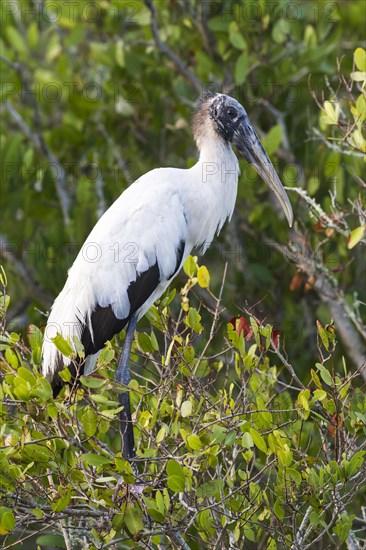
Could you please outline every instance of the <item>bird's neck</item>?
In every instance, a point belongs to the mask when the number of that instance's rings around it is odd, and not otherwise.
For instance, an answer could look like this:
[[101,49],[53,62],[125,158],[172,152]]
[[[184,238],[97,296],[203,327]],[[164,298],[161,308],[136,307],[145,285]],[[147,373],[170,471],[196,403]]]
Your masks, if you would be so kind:
[[237,159],[230,146],[222,140],[216,139],[212,140],[206,139],[200,148],[199,160],[191,169],[192,178],[189,178],[189,192],[186,197],[190,223],[190,240],[193,247],[201,247],[202,252],[207,248],[214,238],[215,234],[219,232],[226,220],[230,218],[234,208],[237,191],[237,185],[239,173],[239,167]]
[[236,185],[239,174],[239,167],[237,159],[229,144],[221,139],[215,137],[211,139],[208,139],[201,145],[199,159],[196,166],[202,177],[202,183],[209,183],[222,184],[226,185],[231,183]]

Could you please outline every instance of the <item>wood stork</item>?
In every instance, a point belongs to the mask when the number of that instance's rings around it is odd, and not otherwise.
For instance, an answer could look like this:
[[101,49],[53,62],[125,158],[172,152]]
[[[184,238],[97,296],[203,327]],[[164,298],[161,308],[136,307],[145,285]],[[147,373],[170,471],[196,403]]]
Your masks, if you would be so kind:
[[[65,286],[53,304],[47,324],[43,346],[43,374],[51,383],[56,397],[64,383],[58,373],[67,365],[74,377],[94,368],[98,355],[104,344],[128,325],[123,350],[115,374],[115,380],[126,386],[130,382],[129,363],[130,351],[137,322],[163,293],[181,268],[188,255],[197,247],[203,254],[226,220],[231,218],[236,200],[239,166],[231,145],[247,160],[275,193],[291,227],[293,220],[291,204],[269,158],[248,118],[246,111],[238,101],[224,94],[205,93],[199,102],[193,121],[193,133],[199,152],[199,161],[191,169],[157,168],[144,175],[127,188],[98,221],[86,240],[69,272]],[[118,396],[123,409],[120,418],[123,457],[131,460],[135,455],[129,396],[127,391]],[[76,369],[70,359],[59,352],[51,339],[58,333],[72,341],[76,335],[84,345],[86,361]]]

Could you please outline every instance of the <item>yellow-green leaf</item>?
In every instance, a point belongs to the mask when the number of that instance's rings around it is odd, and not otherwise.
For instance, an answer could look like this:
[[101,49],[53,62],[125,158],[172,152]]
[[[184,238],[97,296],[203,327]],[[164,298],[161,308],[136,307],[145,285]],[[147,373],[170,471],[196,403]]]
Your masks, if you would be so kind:
[[362,239],[365,232],[365,227],[366,226],[362,225],[353,230],[348,238],[347,243],[348,250],[349,249],[351,249],[355,247],[360,241]]
[[191,415],[192,411],[192,403],[188,400],[187,400],[183,402],[181,406],[181,414],[183,418],[188,417]]
[[204,266],[200,266],[198,270],[197,275],[198,283],[200,287],[205,288],[209,287],[210,281],[210,275],[208,269]]
[[70,344],[62,335],[58,333],[55,337],[52,338],[52,341],[60,352],[64,355],[68,357],[72,356],[74,353],[74,351]]
[[326,114],[326,116],[323,116],[323,122],[330,124],[337,124],[338,122],[339,117],[340,109],[339,103],[333,103],[329,101],[325,101],[323,106]]
[[354,59],[356,67],[361,71],[366,71],[366,50],[360,47],[355,50],[354,55]]
[[258,431],[253,428],[252,427],[249,431],[249,432],[252,437],[254,444],[257,448],[265,453],[267,452],[267,446],[263,437],[259,433]]
[[364,71],[353,71],[355,72],[351,72],[350,77],[351,75],[352,80],[356,81],[357,82],[362,82],[366,80],[366,72]]
[[319,389],[314,391],[314,400],[317,401],[321,401],[325,399],[327,395],[325,391]]
[[192,434],[187,437],[187,442],[189,447],[194,450],[199,450],[201,449],[203,445],[201,440],[198,435]]

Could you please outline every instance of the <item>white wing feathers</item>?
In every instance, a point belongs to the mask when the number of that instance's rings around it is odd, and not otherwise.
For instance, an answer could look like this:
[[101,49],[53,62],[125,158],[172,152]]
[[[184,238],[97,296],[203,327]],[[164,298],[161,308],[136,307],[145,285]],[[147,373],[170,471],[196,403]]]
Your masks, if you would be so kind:
[[[129,285],[136,280],[139,275],[158,263],[161,282],[151,296],[139,310],[139,318],[143,315],[154,301],[164,292],[177,267],[177,252],[182,243],[187,242],[187,225],[182,202],[178,193],[167,179],[166,174],[157,169],[143,176],[125,191],[102,216],[86,240],[68,274],[68,278],[62,291],[53,304],[46,329],[43,350],[43,374],[51,379],[57,367],[57,361],[61,356],[51,340],[59,331],[64,337],[81,336],[85,322],[92,329],[90,319],[91,314],[97,305],[104,307],[111,305],[115,316],[121,319],[127,318],[130,312],[130,304],[127,292]],[[181,264],[191,251],[186,248]],[[64,358],[63,364],[69,364],[68,359]]]

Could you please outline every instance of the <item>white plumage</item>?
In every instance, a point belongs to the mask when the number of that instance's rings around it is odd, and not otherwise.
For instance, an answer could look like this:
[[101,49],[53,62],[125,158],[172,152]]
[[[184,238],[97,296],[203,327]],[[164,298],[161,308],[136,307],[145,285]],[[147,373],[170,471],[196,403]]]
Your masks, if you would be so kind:
[[[85,242],[69,272],[65,286],[54,303],[47,324],[43,347],[43,373],[51,382],[56,396],[63,384],[58,372],[65,366],[69,366],[73,376],[78,375],[68,357],[63,357],[52,342],[52,338],[58,333],[72,341],[76,335],[84,345],[87,361],[79,370],[93,368],[98,354],[107,340],[128,324],[124,347],[115,375],[116,381],[128,386],[129,378],[128,360],[136,322],[163,293],[194,248],[204,252],[233,212],[237,191],[239,168],[237,159],[231,148],[232,143],[274,191],[284,210],[290,225],[293,218],[292,209],[282,185],[249,120],[246,111],[236,100],[223,94],[207,94],[200,102],[193,123],[194,136],[200,153],[198,162],[191,169],[159,168],[145,174],[130,186],[101,217]],[[128,392],[118,394],[122,409],[120,414],[123,454],[128,459],[134,458],[134,442]]]
[[176,271],[177,251],[181,242],[185,243],[183,255],[179,264],[178,271],[194,247],[200,247],[203,253],[226,220],[231,217],[235,203],[239,170],[237,159],[230,146],[216,139],[208,140],[202,143],[199,161],[191,169],[159,168],[147,173],[132,184],[112,205],[99,220],[85,242],[68,274],[68,278],[64,288],[55,301],[48,320],[43,348],[43,373],[51,382],[57,365],[70,365],[70,359],[62,356],[51,340],[58,333],[67,338],[81,337],[85,322],[92,332],[91,314],[97,303],[102,307],[111,306],[115,316],[121,319],[127,318],[130,312],[130,305],[127,293],[128,286],[142,273],[158,262],[161,282],[138,311],[138,318],[144,315],[151,305],[166,289]]

